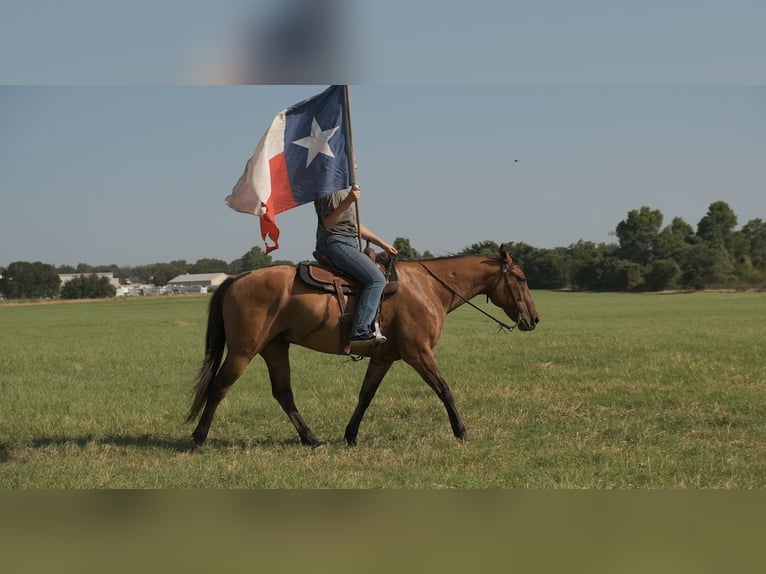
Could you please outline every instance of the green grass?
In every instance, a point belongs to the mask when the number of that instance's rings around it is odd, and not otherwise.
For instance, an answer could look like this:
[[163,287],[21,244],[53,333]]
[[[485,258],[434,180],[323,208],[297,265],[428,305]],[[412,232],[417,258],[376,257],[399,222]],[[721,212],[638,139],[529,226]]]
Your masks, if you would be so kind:
[[183,424],[193,380],[202,357],[208,298],[199,296],[0,306],[0,488],[425,488],[429,489],[548,488],[755,488],[766,486],[766,387],[763,348],[766,332],[766,295],[741,293],[649,294],[645,295],[540,292],[534,294],[543,321],[534,333],[496,334],[494,324],[466,305],[450,315],[436,354],[469,430],[467,442],[454,439],[442,404],[409,366],[398,362],[384,381],[360,428],[358,448],[346,447],[342,435],[354,406],[366,364],[296,348],[292,349],[293,383],[297,403],[308,423],[326,445],[316,449],[301,447],[293,428],[271,395],[263,361],[256,359],[219,408],[207,445],[195,453],[189,449],[192,426]]

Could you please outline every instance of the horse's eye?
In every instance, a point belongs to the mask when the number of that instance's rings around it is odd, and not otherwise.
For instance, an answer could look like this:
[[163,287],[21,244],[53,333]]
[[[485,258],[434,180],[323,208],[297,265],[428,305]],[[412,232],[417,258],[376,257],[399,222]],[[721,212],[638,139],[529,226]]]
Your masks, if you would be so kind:
[[523,285],[524,284],[526,284],[526,278],[524,277],[518,277],[518,282]]

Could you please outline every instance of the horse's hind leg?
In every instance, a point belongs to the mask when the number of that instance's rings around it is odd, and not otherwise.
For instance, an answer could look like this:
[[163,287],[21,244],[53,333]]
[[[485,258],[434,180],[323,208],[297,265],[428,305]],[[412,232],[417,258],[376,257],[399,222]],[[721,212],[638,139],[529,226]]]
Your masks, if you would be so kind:
[[317,439],[300,414],[295,404],[291,384],[289,356],[289,343],[273,339],[260,353],[266,363],[270,378],[273,395],[297,430],[302,444],[315,447],[324,443]]
[[195,429],[192,435],[193,440],[196,446],[202,445],[206,439],[216,410],[219,404],[226,395],[231,387],[241,375],[250,361],[250,357],[240,355],[238,356],[228,355],[209,387],[203,412]]
[[344,436],[349,446],[355,446],[357,443],[357,437],[360,424],[364,414],[373,399],[382,380],[387,373],[393,363],[392,361],[385,361],[374,359],[370,360],[360,392],[357,406],[346,428]]

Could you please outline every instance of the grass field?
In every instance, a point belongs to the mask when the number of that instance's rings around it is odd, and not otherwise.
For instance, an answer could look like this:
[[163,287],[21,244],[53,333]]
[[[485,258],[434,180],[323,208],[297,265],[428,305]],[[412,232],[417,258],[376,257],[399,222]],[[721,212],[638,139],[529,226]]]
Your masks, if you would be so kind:
[[465,305],[450,315],[436,354],[469,430],[467,442],[454,439],[441,403],[408,365],[397,363],[384,381],[360,428],[358,448],[348,448],[341,437],[355,404],[366,363],[292,348],[293,381],[297,404],[313,431],[328,444],[316,449],[301,447],[293,428],[271,395],[263,361],[256,359],[219,408],[207,445],[195,453],[189,449],[192,426],[183,424],[193,380],[202,357],[208,297],[198,296],[0,306],[0,487],[66,489],[115,488],[413,488],[440,489],[547,488],[757,488],[766,486],[766,369],[764,363],[766,295],[753,293],[597,294],[535,291],[542,322],[534,333],[497,334],[491,322]]

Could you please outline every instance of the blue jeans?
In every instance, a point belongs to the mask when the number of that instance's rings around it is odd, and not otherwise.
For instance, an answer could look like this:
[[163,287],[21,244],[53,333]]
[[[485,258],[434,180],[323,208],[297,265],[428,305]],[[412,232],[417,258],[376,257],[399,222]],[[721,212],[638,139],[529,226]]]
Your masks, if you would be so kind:
[[337,268],[359,281],[363,287],[359,296],[356,313],[352,327],[351,337],[364,334],[371,330],[382,295],[386,280],[383,274],[367,255],[359,251],[357,238],[333,235],[319,240],[316,245],[317,251],[328,258]]

